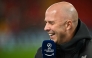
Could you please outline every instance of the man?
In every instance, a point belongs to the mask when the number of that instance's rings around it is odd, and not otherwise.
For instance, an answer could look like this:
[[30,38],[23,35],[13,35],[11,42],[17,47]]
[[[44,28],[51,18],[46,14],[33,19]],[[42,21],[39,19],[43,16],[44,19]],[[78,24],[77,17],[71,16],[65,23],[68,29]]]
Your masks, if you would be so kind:
[[[78,14],[76,10],[72,4],[68,2],[60,2],[56,3],[50,6],[46,11],[45,16],[45,20],[46,24],[44,30],[47,31],[48,35],[49,34],[51,40],[53,40],[56,44],[56,58],[92,58],[91,53],[92,55],[92,49],[91,51],[92,47],[91,36],[90,37],[89,32],[85,24],[78,18]],[[41,48],[39,48],[37,53],[35,57],[36,58],[42,58]]]

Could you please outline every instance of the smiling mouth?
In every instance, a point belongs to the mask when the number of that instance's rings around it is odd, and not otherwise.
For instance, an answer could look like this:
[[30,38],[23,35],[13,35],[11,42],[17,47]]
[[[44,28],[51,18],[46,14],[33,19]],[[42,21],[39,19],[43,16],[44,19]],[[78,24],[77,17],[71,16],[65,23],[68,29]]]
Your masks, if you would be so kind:
[[50,40],[54,41],[54,37],[55,33],[49,33],[50,39]]
[[54,40],[54,37],[55,33],[49,33],[50,39],[53,40]]
[[55,35],[55,33],[49,33],[49,36],[51,36]]

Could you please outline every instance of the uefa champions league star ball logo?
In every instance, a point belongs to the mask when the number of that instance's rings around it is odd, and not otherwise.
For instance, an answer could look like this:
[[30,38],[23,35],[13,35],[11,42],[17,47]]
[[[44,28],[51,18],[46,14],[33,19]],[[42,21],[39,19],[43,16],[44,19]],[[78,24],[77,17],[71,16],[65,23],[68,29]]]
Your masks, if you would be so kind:
[[52,45],[51,43],[47,43],[47,49],[43,50],[47,53],[44,54],[47,56],[54,56],[54,49],[51,49]]
[[52,45],[53,44],[49,43],[47,45],[48,49],[51,49]]

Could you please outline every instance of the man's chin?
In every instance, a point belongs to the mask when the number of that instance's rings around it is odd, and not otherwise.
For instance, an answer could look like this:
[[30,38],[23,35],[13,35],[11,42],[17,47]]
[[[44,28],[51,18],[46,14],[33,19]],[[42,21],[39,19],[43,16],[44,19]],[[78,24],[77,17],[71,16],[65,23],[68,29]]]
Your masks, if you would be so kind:
[[52,39],[49,39],[55,42],[53,43],[56,43],[56,41]]

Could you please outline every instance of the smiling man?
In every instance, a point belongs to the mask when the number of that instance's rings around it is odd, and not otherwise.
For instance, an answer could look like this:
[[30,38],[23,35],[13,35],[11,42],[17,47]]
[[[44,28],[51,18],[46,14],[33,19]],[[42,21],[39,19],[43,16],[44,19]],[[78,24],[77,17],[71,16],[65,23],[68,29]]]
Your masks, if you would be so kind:
[[[45,20],[46,24],[44,28],[45,32],[46,30],[50,37],[50,39],[54,41],[57,47],[56,48],[56,58],[80,58],[86,55],[87,58],[92,58],[90,51],[92,52],[91,48],[92,50],[91,44],[92,46],[91,39],[91,35],[90,37],[89,32],[85,24],[78,18],[78,14],[76,10],[72,4],[68,2],[60,2],[56,3],[50,6],[46,11],[45,16]],[[42,58],[41,48],[39,48],[37,53],[35,57],[36,58]]]
[[57,3],[49,7],[46,12],[45,17],[46,25],[44,29],[46,31],[47,31],[51,39],[52,40],[57,43],[60,44],[65,43],[71,40],[74,34],[74,31],[78,23],[78,15],[74,7],[70,4],[66,2],[59,2],[61,3]]

